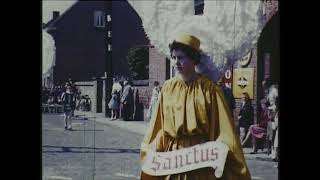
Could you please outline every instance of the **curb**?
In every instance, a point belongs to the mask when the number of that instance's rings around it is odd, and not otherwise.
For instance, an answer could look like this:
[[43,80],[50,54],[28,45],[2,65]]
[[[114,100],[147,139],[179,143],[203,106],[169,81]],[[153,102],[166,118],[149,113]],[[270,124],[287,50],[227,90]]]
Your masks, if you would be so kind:
[[253,157],[252,155],[248,155],[246,154],[244,155],[246,160],[255,160],[264,161],[277,163],[278,162],[274,162],[271,158],[267,157],[258,157],[260,156]]
[[263,161],[274,162],[269,156],[268,158],[267,152],[259,152],[256,154],[248,154],[253,150],[250,148],[243,148],[243,152],[246,160],[256,160]]
[[77,111],[79,112],[75,112],[75,116],[81,116],[85,118],[87,118],[87,120],[94,121],[108,125],[121,128],[140,135],[144,135],[148,125],[148,123],[144,121],[124,121],[120,119],[114,120],[109,119],[111,118],[104,117],[104,115],[103,113],[99,113],[85,112]]
[[[77,116],[82,116],[88,120],[93,121],[95,117],[95,121],[100,123],[116,127],[127,130],[131,132],[136,133],[140,135],[144,135],[145,131],[147,130],[148,124],[147,122],[143,121],[124,121],[120,119],[116,120],[110,120],[112,119],[105,117],[106,116],[102,113],[98,113],[86,112],[76,111],[75,114]],[[243,149],[244,155],[246,160],[256,160],[272,162],[276,163],[278,162],[275,162],[264,153],[260,153],[252,155],[248,152],[252,149],[250,148],[245,148]]]

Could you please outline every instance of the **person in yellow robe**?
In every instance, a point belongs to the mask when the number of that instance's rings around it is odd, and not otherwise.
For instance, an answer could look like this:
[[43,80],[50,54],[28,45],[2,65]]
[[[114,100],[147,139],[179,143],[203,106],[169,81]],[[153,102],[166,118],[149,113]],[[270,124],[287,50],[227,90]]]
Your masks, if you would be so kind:
[[[178,74],[164,83],[160,93],[159,98],[141,146],[140,155],[141,163],[149,151],[151,151],[151,143],[156,141],[156,152],[166,152],[180,149],[211,141],[219,141],[226,144],[229,148],[228,154],[223,174],[220,179],[229,180],[250,180],[251,178],[242,150],[239,137],[236,131],[233,119],[221,89],[214,83],[205,76],[196,73],[195,66],[200,62],[200,40],[191,35],[183,33],[178,37],[169,45],[171,54],[171,58]],[[213,180],[217,179],[214,174],[214,168],[202,168],[182,173],[163,176],[151,176],[141,171],[141,180]]]

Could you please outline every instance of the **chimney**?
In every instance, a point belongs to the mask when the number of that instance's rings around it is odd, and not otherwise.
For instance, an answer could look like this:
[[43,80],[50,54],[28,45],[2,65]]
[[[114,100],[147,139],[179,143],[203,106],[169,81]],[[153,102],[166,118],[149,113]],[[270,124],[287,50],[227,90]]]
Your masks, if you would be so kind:
[[53,17],[52,15],[52,20],[54,20],[59,17],[59,13],[61,12],[58,11],[53,11],[53,15],[52,13]]

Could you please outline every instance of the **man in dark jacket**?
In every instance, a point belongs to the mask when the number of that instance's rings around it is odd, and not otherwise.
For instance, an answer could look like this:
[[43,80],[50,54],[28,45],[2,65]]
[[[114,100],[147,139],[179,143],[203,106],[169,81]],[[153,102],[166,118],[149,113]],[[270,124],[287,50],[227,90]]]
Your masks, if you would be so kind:
[[128,121],[128,120],[132,120],[133,116],[133,107],[134,109],[133,100],[133,92],[132,87],[129,83],[128,81],[124,81],[124,88],[123,93],[121,98],[121,102],[123,105],[123,110],[122,114],[123,116],[123,120]]

